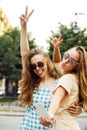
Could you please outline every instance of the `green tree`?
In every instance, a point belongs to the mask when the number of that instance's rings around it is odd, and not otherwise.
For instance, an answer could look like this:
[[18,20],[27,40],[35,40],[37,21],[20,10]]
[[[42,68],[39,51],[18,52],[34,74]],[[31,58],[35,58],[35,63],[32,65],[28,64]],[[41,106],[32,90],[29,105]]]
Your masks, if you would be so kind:
[[[6,81],[6,92],[8,92],[8,84],[9,80],[12,81],[18,81],[21,77],[21,70],[22,66],[21,63],[20,48],[20,30],[17,28],[13,28],[15,29],[8,30],[4,35],[0,37],[0,78],[1,78],[5,77]],[[31,33],[28,33],[28,41],[29,39],[30,48],[32,49],[36,47],[34,40],[36,39],[32,38],[31,39],[31,35],[29,35]]]
[[85,47],[86,51],[87,49],[87,35],[85,34],[86,30],[86,28],[82,29],[79,29],[77,33],[74,32],[74,23],[71,23],[69,27],[65,26],[67,25],[61,25],[63,24],[59,23],[59,27],[58,27],[56,32],[51,31],[52,34],[47,41],[49,45],[49,47],[48,52],[51,58],[52,58],[53,50],[53,48],[51,42],[53,38],[57,37],[57,39],[59,35],[62,34],[63,41],[61,45],[60,44],[60,49],[62,56],[64,52],[72,47],[76,46],[80,46],[80,45],[84,47]]

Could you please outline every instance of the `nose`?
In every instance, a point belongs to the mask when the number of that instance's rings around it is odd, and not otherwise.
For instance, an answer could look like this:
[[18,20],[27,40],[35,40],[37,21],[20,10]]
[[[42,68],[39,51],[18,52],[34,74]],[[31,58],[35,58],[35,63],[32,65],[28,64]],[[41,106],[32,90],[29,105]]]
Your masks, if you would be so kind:
[[69,61],[69,59],[64,59],[64,63],[68,63]]
[[36,70],[40,69],[38,68],[40,67],[36,66]]

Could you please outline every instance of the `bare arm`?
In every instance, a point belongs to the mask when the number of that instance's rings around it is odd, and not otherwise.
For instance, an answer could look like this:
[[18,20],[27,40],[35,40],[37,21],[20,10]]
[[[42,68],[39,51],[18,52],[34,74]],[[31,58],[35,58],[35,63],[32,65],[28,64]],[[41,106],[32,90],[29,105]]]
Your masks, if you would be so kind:
[[58,38],[54,38],[52,41],[53,49],[54,47],[53,56],[53,61],[56,69],[59,74],[62,74],[62,70],[60,66],[61,60],[61,56],[59,46],[62,42],[63,41],[62,36],[61,34]]
[[55,64],[57,61],[57,63],[61,61],[61,56],[59,46],[62,42],[63,38],[62,40],[62,36],[61,34],[58,38],[55,38],[52,40],[52,44],[54,48],[53,56],[53,60]]
[[49,108],[48,113],[51,119],[50,120],[46,118],[42,117],[40,119],[40,123],[44,126],[48,126],[53,123],[55,122],[54,114],[55,114],[58,109],[58,108],[60,104],[60,103],[64,97],[65,97],[67,93],[65,89],[61,86],[59,86],[55,92],[52,100]]
[[34,10],[32,10],[28,15],[28,7],[26,7],[25,14],[22,14],[20,17],[21,30],[20,43],[20,48],[21,52],[22,62],[23,72],[25,69],[25,64],[26,54],[30,52],[30,50],[28,42],[27,31],[27,23]]
[[54,94],[54,95],[49,108],[48,113],[52,113],[52,115],[54,115],[58,109],[58,108],[60,104],[60,103],[65,96],[66,96],[67,92],[62,86],[59,86]]
[[53,54],[53,62],[55,63],[59,63],[61,60],[61,56],[59,47],[57,46],[58,47],[54,47]]

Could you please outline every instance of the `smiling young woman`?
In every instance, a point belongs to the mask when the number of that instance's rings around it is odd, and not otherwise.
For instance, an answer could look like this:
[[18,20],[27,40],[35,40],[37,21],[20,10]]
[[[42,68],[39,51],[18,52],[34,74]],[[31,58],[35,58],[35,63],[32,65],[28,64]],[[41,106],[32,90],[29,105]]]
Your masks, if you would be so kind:
[[78,124],[75,119],[76,117],[76,115],[73,115],[73,116],[68,113],[67,112],[66,110],[67,106],[70,106],[70,104],[76,101],[79,102],[77,103],[83,107],[83,109],[87,110],[87,53],[83,47],[81,46],[74,47],[69,50],[68,51],[64,53],[63,59],[59,63],[59,59],[56,58],[62,57],[60,55],[59,45],[61,42],[62,41],[60,37],[57,40],[53,39],[52,43],[54,47],[54,63],[57,70],[62,76],[58,79],[58,82],[55,89],[53,90],[51,102],[50,106],[48,110],[48,114],[49,113],[54,116],[53,117],[51,120],[51,121],[44,117],[42,117],[41,116],[40,121],[43,126],[49,126],[49,125],[53,119],[54,118],[56,120],[54,124],[53,125],[53,129],[51,130],[80,130],[80,128]]
[[[53,63],[49,57],[49,55],[43,51],[38,49],[30,50],[28,42],[27,33],[27,23],[29,19],[33,12],[33,9],[28,15],[28,9],[26,6],[26,9],[25,14],[21,15],[20,19],[21,27],[21,28],[20,47],[22,60],[22,80],[20,81],[21,87],[21,99],[22,105],[26,106],[26,113],[20,126],[20,130],[51,130],[52,126],[52,124],[46,127],[42,125],[41,124],[39,120],[38,114],[36,112],[33,106],[38,103],[42,103],[44,107],[48,110],[50,103],[51,99],[51,95],[53,90],[56,86],[57,82],[57,77],[58,75],[56,71]],[[78,113],[77,111],[76,113]]]

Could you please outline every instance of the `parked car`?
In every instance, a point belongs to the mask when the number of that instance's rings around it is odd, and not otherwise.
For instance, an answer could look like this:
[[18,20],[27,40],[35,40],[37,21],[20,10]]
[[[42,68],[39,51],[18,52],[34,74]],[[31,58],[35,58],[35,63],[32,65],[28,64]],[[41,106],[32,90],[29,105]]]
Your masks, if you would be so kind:
[[0,96],[6,95],[5,94],[5,88],[4,87],[0,87]]
[[18,94],[19,96],[20,92],[20,88],[18,87],[17,95]]

